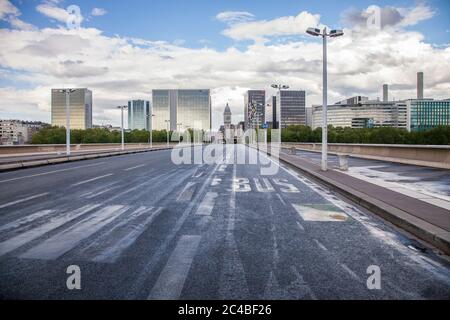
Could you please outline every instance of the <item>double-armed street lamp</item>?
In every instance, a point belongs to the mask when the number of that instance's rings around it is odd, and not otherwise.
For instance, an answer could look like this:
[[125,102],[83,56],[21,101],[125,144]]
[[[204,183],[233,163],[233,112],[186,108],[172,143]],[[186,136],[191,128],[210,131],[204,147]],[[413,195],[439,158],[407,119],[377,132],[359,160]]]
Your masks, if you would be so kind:
[[313,36],[321,36],[323,39],[323,94],[322,117],[322,161],[321,166],[323,171],[327,171],[327,152],[328,148],[327,141],[328,128],[327,119],[327,60],[327,37],[338,37],[344,34],[342,30],[331,30],[328,34],[325,26],[322,32],[317,28],[308,28],[306,32]]
[[125,149],[124,142],[124,109],[126,109],[129,107],[127,106],[118,106],[117,108],[121,109],[121,149],[123,150]]
[[62,89],[58,91],[65,94],[66,114],[66,155],[70,157],[71,151],[70,144],[71,146],[70,137],[70,94],[76,91],[76,89]]

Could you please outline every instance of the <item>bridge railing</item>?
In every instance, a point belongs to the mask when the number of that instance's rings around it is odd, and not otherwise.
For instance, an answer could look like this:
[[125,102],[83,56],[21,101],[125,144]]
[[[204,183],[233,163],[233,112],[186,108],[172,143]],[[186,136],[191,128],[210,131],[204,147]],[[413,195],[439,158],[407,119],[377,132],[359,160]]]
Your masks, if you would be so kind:
[[[450,169],[450,146],[446,145],[402,145],[380,144],[349,144],[329,143],[328,148],[329,154],[346,154],[350,156],[369,159],[424,166],[445,169]],[[289,148],[293,147],[300,150],[316,152],[321,152],[321,143],[282,143],[283,147]]]

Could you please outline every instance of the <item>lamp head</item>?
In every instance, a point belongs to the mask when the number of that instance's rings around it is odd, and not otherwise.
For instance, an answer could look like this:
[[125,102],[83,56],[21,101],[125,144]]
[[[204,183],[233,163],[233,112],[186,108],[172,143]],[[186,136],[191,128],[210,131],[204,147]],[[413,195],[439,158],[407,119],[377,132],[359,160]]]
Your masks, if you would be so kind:
[[307,33],[313,36],[317,36],[321,35],[320,29],[316,28],[308,28],[306,32]]
[[331,30],[329,34],[330,37],[336,37],[343,36],[344,34],[343,30]]

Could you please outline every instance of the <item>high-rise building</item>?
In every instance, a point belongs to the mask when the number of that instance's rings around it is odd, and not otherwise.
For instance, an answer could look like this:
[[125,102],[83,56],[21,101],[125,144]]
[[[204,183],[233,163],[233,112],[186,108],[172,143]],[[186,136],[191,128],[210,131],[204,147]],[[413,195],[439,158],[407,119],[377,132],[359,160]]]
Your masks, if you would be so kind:
[[422,72],[418,72],[417,75],[417,99],[423,99],[424,97],[424,73]]
[[254,128],[265,123],[265,109],[266,105],[265,98],[265,90],[248,90],[244,97],[244,120],[246,127],[245,129]]
[[231,121],[232,114],[229,106],[227,102],[223,115],[224,117],[224,125],[225,129],[230,129],[231,125]]
[[[92,128],[92,91],[85,88],[77,88],[74,92],[70,93],[70,129],[83,129]],[[66,94],[60,91],[63,89],[52,89],[51,94],[51,122],[53,126],[66,127]]]
[[180,89],[178,90],[152,90],[152,106],[154,118],[153,123],[155,130],[164,130],[168,128],[173,131],[180,129],[184,129],[188,128],[192,129],[211,130],[211,98],[209,89]]
[[274,129],[278,129],[277,109],[277,98],[276,96],[272,96],[270,101],[271,101],[270,105],[272,110],[272,128]]
[[389,85],[385,84],[383,86],[383,102],[388,102],[389,100],[388,90],[388,86]]
[[143,100],[133,100],[128,102],[128,125],[129,129],[133,130],[137,129],[138,130],[150,130],[151,126],[151,120],[149,116],[151,113],[150,102]]
[[283,90],[278,92],[277,97],[277,105],[280,109],[281,119],[280,118],[281,128],[285,128],[292,125],[306,125],[306,118],[305,91],[301,90]]
[[440,126],[450,126],[450,100],[442,100],[424,99],[420,100],[412,99],[406,101],[408,113],[408,120],[407,129],[410,131],[425,131]]

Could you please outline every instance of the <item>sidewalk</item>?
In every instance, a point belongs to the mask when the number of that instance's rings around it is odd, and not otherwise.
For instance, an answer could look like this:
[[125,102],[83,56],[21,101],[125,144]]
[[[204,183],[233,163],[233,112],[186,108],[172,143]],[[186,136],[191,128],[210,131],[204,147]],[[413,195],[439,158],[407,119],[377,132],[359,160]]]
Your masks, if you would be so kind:
[[282,152],[280,154],[280,160],[285,162],[293,166],[311,177],[319,180],[327,184],[340,193],[387,220],[413,234],[419,238],[428,242],[441,250],[446,254],[450,254],[450,211],[446,209],[396,191],[357,178],[335,170],[322,171],[319,165],[294,155],[290,155]]

